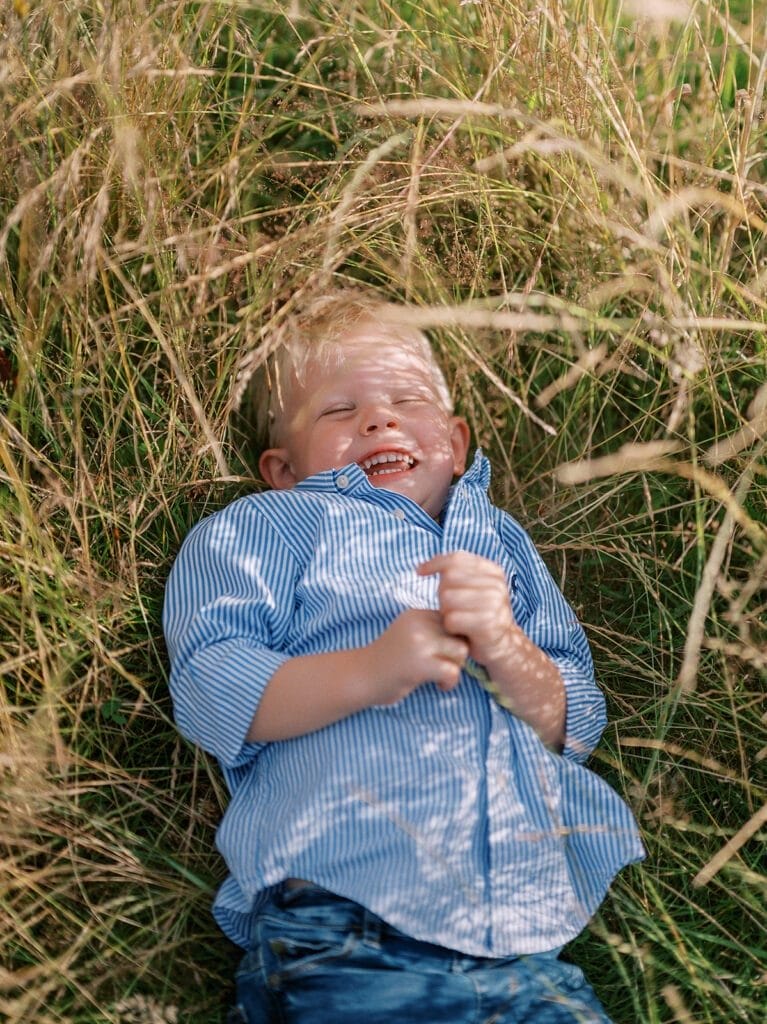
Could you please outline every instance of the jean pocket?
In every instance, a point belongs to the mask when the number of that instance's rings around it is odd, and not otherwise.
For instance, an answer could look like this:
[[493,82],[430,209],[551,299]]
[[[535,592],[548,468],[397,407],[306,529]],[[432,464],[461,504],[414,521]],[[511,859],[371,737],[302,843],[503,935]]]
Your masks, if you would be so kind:
[[557,1004],[561,1007],[566,1007],[572,1019],[580,1024],[611,1024],[610,1020],[581,969],[577,966],[559,959],[549,958],[539,978],[542,1001],[547,1004]]
[[557,957],[541,954],[525,958],[526,965],[534,982],[542,993],[544,998],[559,1001],[562,996],[567,996],[589,988],[588,983],[581,969],[575,965],[562,960]]
[[279,990],[284,984],[351,956],[359,940],[357,935],[351,932],[343,933],[324,929],[301,926],[290,927],[291,922],[266,919],[261,922],[259,939],[267,986],[273,990]]

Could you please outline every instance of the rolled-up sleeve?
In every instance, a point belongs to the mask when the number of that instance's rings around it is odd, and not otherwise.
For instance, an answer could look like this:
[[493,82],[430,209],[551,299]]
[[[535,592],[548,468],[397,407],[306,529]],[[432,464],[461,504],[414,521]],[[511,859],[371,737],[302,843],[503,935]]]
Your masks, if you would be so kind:
[[517,591],[513,599],[515,610],[519,609],[518,624],[530,639],[554,661],[560,672],[566,691],[566,717],[564,757],[583,763],[597,744],[606,725],[605,698],[595,683],[593,663],[586,635],[571,608],[556,585],[543,560],[525,531],[511,517],[503,514],[501,530],[502,539],[517,568]]
[[213,755],[227,768],[239,767],[257,754],[262,745],[244,742],[265,687],[287,656],[281,652],[292,615],[296,575],[296,560],[285,540],[261,514],[254,499],[244,498],[199,524],[186,538],[172,569],[165,592],[163,625],[171,663],[170,686],[177,725],[182,734]]

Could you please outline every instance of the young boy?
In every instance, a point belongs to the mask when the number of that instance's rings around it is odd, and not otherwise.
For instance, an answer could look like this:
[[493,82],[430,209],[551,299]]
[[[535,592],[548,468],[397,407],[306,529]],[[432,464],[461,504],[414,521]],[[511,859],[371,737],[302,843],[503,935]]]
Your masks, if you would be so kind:
[[163,619],[172,663],[171,686],[179,729],[220,760],[232,797],[216,838],[230,872],[215,900],[214,915],[228,936],[245,948],[231,1021],[313,1024],[431,1024],[605,1022],[607,1018],[579,969],[558,959],[560,947],[580,932],[621,866],[644,855],[631,814],[613,790],[582,766],[605,726],[586,638],[525,532],[488,500],[489,466],[480,452],[464,474],[470,430],[454,413],[446,383],[422,334],[387,322],[383,308],[364,292],[330,295],[286,328],[259,403],[266,443],[258,465],[271,491],[242,498],[197,526],[184,543],[169,580]]

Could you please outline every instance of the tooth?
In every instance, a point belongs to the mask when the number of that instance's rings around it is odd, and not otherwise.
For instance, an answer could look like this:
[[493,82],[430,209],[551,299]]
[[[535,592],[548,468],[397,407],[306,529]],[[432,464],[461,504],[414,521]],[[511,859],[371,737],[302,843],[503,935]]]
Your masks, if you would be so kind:
[[[395,464],[400,464],[408,468],[415,464],[415,459],[410,455],[406,453],[388,452],[383,452],[363,460],[361,466],[372,475],[378,475],[382,473],[391,473],[401,471],[397,468],[382,468],[388,465]],[[382,467],[377,469],[374,467]]]

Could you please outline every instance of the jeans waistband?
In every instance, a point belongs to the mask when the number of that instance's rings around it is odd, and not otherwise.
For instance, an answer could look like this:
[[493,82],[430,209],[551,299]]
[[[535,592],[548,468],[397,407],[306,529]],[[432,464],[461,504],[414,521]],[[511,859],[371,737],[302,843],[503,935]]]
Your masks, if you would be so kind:
[[334,924],[358,932],[369,944],[380,945],[382,937],[389,935],[402,935],[398,931],[360,904],[306,880],[289,878],[285,880],[277,890],[276,903],[282,909],[317,906],[313,915],[317,916],[323,906],[328,909],[327,920],[328,925]]

